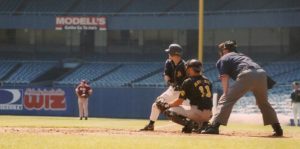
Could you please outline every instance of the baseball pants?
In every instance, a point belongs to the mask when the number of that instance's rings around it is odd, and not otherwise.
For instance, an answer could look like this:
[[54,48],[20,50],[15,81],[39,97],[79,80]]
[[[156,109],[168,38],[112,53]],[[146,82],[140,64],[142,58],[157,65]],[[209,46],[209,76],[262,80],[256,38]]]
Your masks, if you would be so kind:
[[222,95],[218,103],[217,107],[216,112],[213,117],[213,123],[219,123],[223,125],[227,125],[229,117],[231,113],[234,104],[245,94],[249,91],[252,91],[256,99],[256,103],[258,106],[262,114],[264,125],[268,125],[276,123],[279,123],[278,120],[276,113],[268,101],[267,92],[267,81],[266,72],[262,69],[254,70],[250,69],[244,71],[239,74],[235,83],[231,86],[230,87],[228,92],[226,96]]
[[79,117],[88,117],[88,98],[83,98],[79,97],[78,99],[79,113]]
[[192,120],[195,122],[200,123],[204,122],[208,122],[212,116],[212,114],[211,110],[200,110],[196,107],[198,106],[191,105],[193,106],[185,106],[173,107],[169,109],[169,110],[174,112],[179,115],[183,116]]
[[[177,99],[178,99],[180,92],[181,91],[175,91],[174,87],[170,86],[167,90],[160,95],[152,105],[150,117],[149,119],[152,121],[156,121],[158,119],[160,112],[160,111],[157,107],[155,102],[157,101],[168,102],[168,103]],[[185,101],[184,104],[185,105],[189,105],[189,103]]]
[[300,125],[299,124],[298,121],[298,117],[300,120],[300,102],[294,102],[292,103],[292,107],[294,118],[295,127],[296,126]]

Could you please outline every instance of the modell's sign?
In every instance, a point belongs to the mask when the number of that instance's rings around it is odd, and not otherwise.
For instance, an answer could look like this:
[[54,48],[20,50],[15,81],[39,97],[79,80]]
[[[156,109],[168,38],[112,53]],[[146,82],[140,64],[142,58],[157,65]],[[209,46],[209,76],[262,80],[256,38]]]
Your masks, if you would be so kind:
[[56,19],[56,30],[106,30],[107,28],[106,22],[106,18],[102,16],[103,17],[96,17],[88,16],[90,17],[78,16],[57,16]]

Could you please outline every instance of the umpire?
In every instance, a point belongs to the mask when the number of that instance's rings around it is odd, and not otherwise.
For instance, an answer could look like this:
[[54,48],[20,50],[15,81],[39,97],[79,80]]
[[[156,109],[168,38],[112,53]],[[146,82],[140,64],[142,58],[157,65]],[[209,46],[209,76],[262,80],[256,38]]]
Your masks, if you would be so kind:
[[[246,93],[251,90],[256,98],[256,102],[261,112],[263,117],[264,125],[271,125],[275,133],[271,136],[277,137],[283,135],[283,131],[278,120],[276,113],[268,101],[267,93],[268,85],[267,76],[265,71],[256,63],[251,59],[243,54],[237,52],[236,49],[237,46],[235,41],[231,41],[230,40],[219,44],[219,53],[221,57],[217,62],[216,65],[220,75],[220,78],[223,90],[223,94],[220,98],[217,108],[216,113],[214,113],[212,125],[202,133],[209,134],[219,134],[219,126],[224,125],[226,126],[234,104]],[[230,76],[235,82],[229,87],[229,82]]]

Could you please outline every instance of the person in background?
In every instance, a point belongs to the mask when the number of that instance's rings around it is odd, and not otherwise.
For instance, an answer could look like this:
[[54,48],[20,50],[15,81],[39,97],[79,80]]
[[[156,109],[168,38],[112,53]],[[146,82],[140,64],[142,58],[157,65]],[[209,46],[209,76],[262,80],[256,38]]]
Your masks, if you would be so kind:
[[88,118],[88,97],[92,94],[93,90],[92,89],[88,84],[86,80],[82,80],[78,86],[76,87],[75,91],[78,98],[79,112],[79,116],[81,121],[83,118],[84,117],[86,121]]
[[300,83],[298,82],[293,82],[292,84],[293,90],[293,91],[291,94],[292,103],[291,101],[294,118],[294,120],[295,126],[299,126],[300,125],[298,120],[298,116],[300,119]]

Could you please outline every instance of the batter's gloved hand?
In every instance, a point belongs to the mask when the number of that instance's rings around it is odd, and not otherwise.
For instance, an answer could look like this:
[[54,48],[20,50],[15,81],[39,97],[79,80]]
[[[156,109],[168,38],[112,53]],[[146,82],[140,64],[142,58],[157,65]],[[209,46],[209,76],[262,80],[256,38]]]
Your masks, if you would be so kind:
[[161,112],[163,112],[170,108],[170,105],[168,103],[160,101],[158,101],[157,100],[156,105]]

